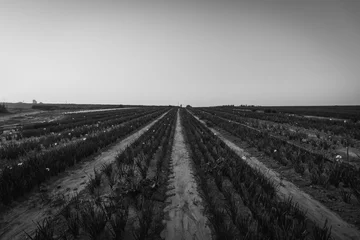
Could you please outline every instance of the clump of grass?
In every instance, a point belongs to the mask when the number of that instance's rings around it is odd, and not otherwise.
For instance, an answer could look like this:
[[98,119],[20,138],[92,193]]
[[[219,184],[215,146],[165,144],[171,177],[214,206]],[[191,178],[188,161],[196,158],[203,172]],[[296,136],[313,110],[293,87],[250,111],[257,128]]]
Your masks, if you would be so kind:
[[81,225],[83,229],[91,239],[95,240],[99,238],[98,237],[103,231],[106,225],[107,221],[107,219],[106,215],[103,210],[98,210],[95,206],[90,203],[87,203],[83,208],[80,213],[81,217]]
[[153,207],[154,207],[153,203],[149,200],[147,200],[143,199],[139,205],[139,209],[141,209],[141,213],[139,217],[139,229],[133,232],[133,237],[137,240],[147,239],[149,236],[149,231],[153,217]]
[[318,184],[320,182],[319,178],[320,178],[319,174],[316,170],[312,170],[311,173],[310,177],[312,185],[313,184]]
[[143,153],[141,152],[138,157],[137,157],[135,161],[136,165],[137,166],[140,173],[143,179],[146,179],[147,173],[147,165],[146,167],[145,157]]
[[353,193],[354,195],[357,199],[360,204],[360,191],[354,188],[352,188]]
[[304,174],[305,170],[304,164],[300,161],[297,161],[294,165],[294,170],[298,173],[302,175]]
[[68,229],[68,231],[72,234],[75,239],[79,236],[80,232],[80,220],[79,215],[76,211],[75,213],[70,213],[70,215],[66,220],[67,225]]
[[94,194],[95,189],[100,186],[101,180],[101,174],[102,173],[98,172],[94,169],[94,176],[90,178],[88,185],[89,190],[91,194]]
[[104,172],[107,177],[110,177],[112,173],[112,166],[111,164],[105,165],[107,164],[103,164],[101,168],[101,171]]
[[114,187],[116,183],[118,178],[119,178],[119,173],[117,170],[115,173],[110,175],[111,176],[106,175],[108,180],[108,183],[111,189],[113,190]]
[[331,238],[331,232],[332,228],[327,226],[327,224],[328,220],[326,220],[324,224],[323,228],[321,228],[318,226],[314,226],[313,231],[313,239],[316,240],[330,240]]
[[123,235],[125,228],[127,220],[127,211],[125,210],[117,210],[112,216],[109,221],[111,228],[110,232],[113,238],[113,239],[118,240],[123,239]]
[[25,231],[25,233],[29,239],[34,240],[47,240],[56,239],[52,236],[54,236],[54,226],[48,219],[44,219],[42,223],[37,222],[36,224],[37,226],[34,237],[32,237],[27,233]]
[[341,189],[340,194],[342,198],[345,203],[350,203],[351,199],[352,193],[351,191],[347,191],[343,189]]

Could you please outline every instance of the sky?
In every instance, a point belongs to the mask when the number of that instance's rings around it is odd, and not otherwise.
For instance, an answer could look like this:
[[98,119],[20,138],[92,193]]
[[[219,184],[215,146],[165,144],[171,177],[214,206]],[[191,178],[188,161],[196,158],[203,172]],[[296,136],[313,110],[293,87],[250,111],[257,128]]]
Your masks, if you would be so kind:
[[360,0],[267,0],[237,1],[188,0],[148,1],[72,0],[0,0],[0,102],[36,101],[56,103],[143,104],[148,105],[178,105],[206,106],[227,104],[276,105],[360,105]]

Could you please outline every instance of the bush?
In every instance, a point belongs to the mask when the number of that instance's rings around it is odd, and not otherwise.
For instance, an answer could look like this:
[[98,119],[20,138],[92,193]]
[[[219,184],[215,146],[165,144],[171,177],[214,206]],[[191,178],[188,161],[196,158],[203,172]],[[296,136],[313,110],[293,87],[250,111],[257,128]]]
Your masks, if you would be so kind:
[[5,103],[1,104],[0,105],[0,113],[8,113],[8,111],[5,105]]

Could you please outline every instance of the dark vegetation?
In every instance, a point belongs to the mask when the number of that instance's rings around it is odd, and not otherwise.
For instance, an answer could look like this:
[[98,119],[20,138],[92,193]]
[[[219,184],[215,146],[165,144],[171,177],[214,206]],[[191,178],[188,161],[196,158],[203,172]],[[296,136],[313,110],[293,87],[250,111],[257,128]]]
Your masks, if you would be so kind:
[[[55,220],[38,225],[37,230],[33,235],[33,239],[75,239],[83,237],[90,239],[122,239],[131,237],[135,239],[160,239],[160,233],[163,228],[163,212],[170,160],[176,121],[176,108],[173,108],[170,112],[153,125],[148,131],[141,136],[130,146],[116,157],[115,164],[104,165],[101,172],[96,172],[88,184],[89,193],[83,193],[87,196],[76,195],[69,201],[65,203]],[[146,173],[151,161],[156,161],[154,177],[149,177]],[[55,224],[62,226],[54,229]]]
[[[203,110],[192,109],[193,112],[213,125],[215,125],[238,137],[252,146],[263,152],[267,155],[271,157],[276,161],[285,166],[293,167],[295,171],[303,175],[305,171],[309,172],[311,178],[312,184],[321,185],[326,188],[330,185],[337,187],[339,187],[340,183],[344,186],[351,189],[353,194],[357,196],[360,191],[360,169],[357,167],[342,161],[331,160],[319,153],[313,152],[296,144],[290,143],[286,140],[277,137],[265,132],[232,121],[235,120],[231,115],[217,111],[209,110],[201,111]],[[226,119],[232,119],[230,121]]]
[[241,109],[247,109],[256,111],[257,110],[261,110],[267,112],[271,112],[275,113],[277,112],[293,114],[302,115],[316,116],[332,118],[347,119],[351,120],[356,121],[360,120],[360,106],[349,106],[343,105],[345,106],[272,106],[264,107],[266,106],[240,107],[235,107]]
[[[19,130],[18,134],[8,135],[7,138],[15,138],[15,140],[23,140],[21,141],[10,141],[0,147],[0,159],[15,159],[26,154],[28,154],[32,151],[38,151],[47,149],[51,147],[54,147],[64,142],[95,134],[100,131],[107,131],[131,120],[156,112],[159,109],[150,109],[122,110],[118,113],[111,113],[107,116],[90,116],[82,113],[81,116],[71,116],[67,119],[55,122],[40,123],[32,125],[32,128],[27,127]],[[37,138],[24,139],[35,136],[42,136]]]
[[0,113],[8,113],[7,107],[6,107],[5,103],[1,103],[3,104],[0,104]]
[[[58,121],[37,123],[24,126],[4,145],[0,146],[0,158],[14,161],[8,166],[0,168],[0,204],[10,205],[14,201],[45,181],[81,161],[90,160],[90,157],[166,113],[142,135],[122,152],[117,155],[115,161],[94,170],[85,191],[64,202],[58,215],[53,219],[38,223],[35,233],[27,233],[29,239],[161,239],[160,234],[164,227],[163,223],[166,194],[170,169],[170,161],[178,108],[167,107],[150,107],[117,111],[94,112],[71,114]],[[311,184],[321,186],[325,189],[332,185],[341,190],[338,194],[345,203],[350,203],[354,196],[360,201],[360,169],[341,161],[336,161],[324,153],[332,146],[327,140],[322,142],[302,141],[307,137],[300,133],[290,133],[280,129],[264,127],[258,120],[292,124],[308,129],[314,128],[340,135],[345,139],[355,138],[359,139],[359,125],[353,122],[333,121],[322,119],[311,119],[288,115],[280,112],[291,111],[277,107],[261,108],[263,113],[252,111],[238,111],[232,106],[209,108],[193,108],[188,105],[185,109],[180,107],[181,122],[190,153],[199,189],[215,239],[322,239],[326,240],[331,239],[331,228],[326,224],[319,226],[307,219],[306,213],[290,199],[282,200],[277,196],[277,186],[258,170],[252,168],[204,125],[199,122],[189,111],[195,114],[205,121],[208,126],[215,126],[228,132],[262,152],[282,165],[293,169],[301,175],[310,174]],[[64,109],[62,105],[57,107],[46,104],[35,104],[47,110]],[[84,106],[75,105],[72,109],[79,109]],[[327,113],[331,113],[334,109],[326,108]],[[298,108],[298,112],[305,113],[304,109]]]
[[[181,110],[185,134],[191,149],[192,157],[195,164],[196,174],[199,180],[209,219],[216,234],[216,239],[330,239],[330,229],[326,226],[323,228],[312,223],[306,218],[305,213],[295,204],[289,199],[286,201],[279,200],[276,194],[276,186],[258,171],[252,168],[229,148],[216,136],[207,128],[205,127],[185,110]],[[323,238],[317,238],[323,232],[327,235]]]
[[39,185],[46,180],[82,160],[99,151],[110,144],[115,142],[158,117],[169,109],[163,108],[156,112],[128,122],[108,131],[100,131],[93,135],[79,141],[75,141],[46,151],[35,152],[26,156],[21,163],[15,163],[3,169],[3,170],[0,174],[0,201],[4,204],[9,204],[15,199],[23,195],[35,186]]
[[332,133],[336,135],[347,136],[360,140],[360,124],[352,121],[335,121],[328,119],[316,119],[294,116],[289,115],[280,113],[269,113],[265,114],[260,112],[242,111],[235,110],[237,108],[231,108],[226,107],[222,108],[201,108],[206,109],[220,111],[230,113],[242,117],[271,121],[277,123],[286,123],[294,125],[308,129],[317,129],[321,131],[328,132]]

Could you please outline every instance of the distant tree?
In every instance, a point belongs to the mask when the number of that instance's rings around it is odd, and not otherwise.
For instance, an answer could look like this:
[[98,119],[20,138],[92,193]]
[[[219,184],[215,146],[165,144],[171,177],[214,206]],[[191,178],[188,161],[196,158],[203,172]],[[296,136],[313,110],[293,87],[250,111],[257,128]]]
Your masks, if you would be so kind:
[[1,103],[3,104],[0,104],[0,113],[7,113],[8,111],[6,107],[5,103]]
[[187,105],[186,108],[191,108],[191,105]]
[[33,104],[37,104],[37,102],[34,98],[33,103]]

